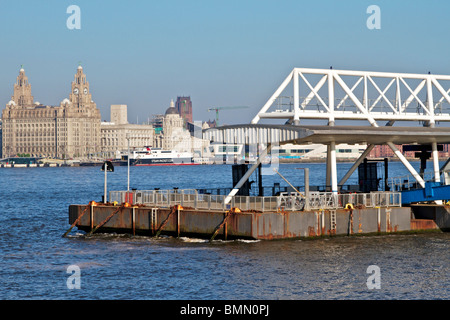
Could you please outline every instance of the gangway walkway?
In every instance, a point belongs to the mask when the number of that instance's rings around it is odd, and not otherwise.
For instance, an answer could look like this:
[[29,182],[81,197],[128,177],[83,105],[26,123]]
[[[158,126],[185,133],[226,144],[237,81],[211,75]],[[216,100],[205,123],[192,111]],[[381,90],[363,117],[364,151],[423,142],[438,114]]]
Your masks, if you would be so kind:
[[441,171],[441,175],[444,177],[438,182],[434,181],[434,173],[426,172],[423,177],[425,183],[425,187],[420,186],[414,179],[413,177],[406,175],[407,176],[394,177],[390,179],[390,190],[401,192],[402,196],[402,205],[408,205],[414,203],[419,203],[435,201],[441,201],[448,202],[450,199],[450,186],[449,181],[445,178],[450,174],[450,169],[445,168],[445,165]]
[[[263,159],[277,158],[270,153],[273,146],[287,144],[322,144],[327,146],[326,185],[331,185],[331,190],[336,196],[339,191],[339,186],[344,184],[352,174],[377,145],[386,145],[414,177],[420,187],[426,189],[425,182],[420,175],[396,146],[401,145],[427,145],[430,151],[434,170],[434,182],[440,182],[438,144],[450,144],[450,127],[439,127],[440,123],[450,122],[450,75],[417,74],[347,70],[301,68],[294,68],[254,117],[250,124],[227,126],[205,129],[202,136],[210,141],[233,144],[240,143],[250,146],[254,144],[258,153],[257,161],[240,180],[227,197],[226,202],[230,201]],[[366,149],[342,178],[338,182],[336,148],[339,143],[354,144],[367,144]],[[292,105],[288,110],[272,108],[278,98],[292,95]],[[285,123],[280,125],[260,123],[260,120],[280,120]],[[327,125],[305,125],[308,120],[326,121]],[[417,124],[410,126],[411,121]],[[362,120],[367,125],[361,125]]]

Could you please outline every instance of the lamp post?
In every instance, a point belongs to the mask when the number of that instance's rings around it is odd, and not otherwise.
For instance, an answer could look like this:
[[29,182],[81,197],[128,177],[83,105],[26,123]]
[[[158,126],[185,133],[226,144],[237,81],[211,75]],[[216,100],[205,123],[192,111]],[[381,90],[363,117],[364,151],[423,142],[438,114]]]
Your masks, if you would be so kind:
[[103,165],[102,164],[102,169],[104,172],[104,194],[103,203],[107,203],[107,171],[115,172],[114,171],[114,167],[110,161],[105,161]]
[[297,169],[304,170],[304,179],[305,197],[305,210],[308,211],[309,211],[310,208],[309,203],[309,168],[295,168]]
[[127,191],[131,190],[130,189],[130,133],[128,132],[127,131],[126,136],[128,148],[127,165]]

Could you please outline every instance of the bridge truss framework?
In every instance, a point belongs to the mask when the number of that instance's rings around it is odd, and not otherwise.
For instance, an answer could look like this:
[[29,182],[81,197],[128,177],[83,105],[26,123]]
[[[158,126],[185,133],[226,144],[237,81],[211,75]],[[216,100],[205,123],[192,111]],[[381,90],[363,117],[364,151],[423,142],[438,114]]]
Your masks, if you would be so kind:
[[[444,75],[357,71],[326,69],[294,68],[252,120],[250,125],[219,127],[209,132],[220,132],[223,141],[230,140],[225,137],[234,136],[235,141],[241,139],[235,134],[248,135],[251,130],[261,130],[260,120],[269,119],[285,119],[285,125],[276,129],[282,134],[268,135],[263,139],[269,145],[249,171],[235,187],[229,196],[236,194],[240,187],[260,163],[262,158],[268,153],[273,143],[299,142],[303,136],[297,131],[303,127],[301,123],[306,119],[327,120],[327,127],[341,127],[336,125],[336,121],[345,120],[348,124],[352,121],[368,121],[367,132],[360,126],[346,125],[350,133],[356,128],[362,140],[369,141],[376,133],[378,127],[380,132],[386,127],[392,127],[396,123],[417,122],[428,128],[427,133],[415,132],[418,126],[396,128],[398,136],[408,136],[410,143],[431,143],[435,183],[440,181],[437,143],[438,139],[434,138],[434,129],[439,122],[450,122],[450,76]],[[322,134],[322,143],[327,144],[327,184],[331,181],[331,192],[338,193],[338,185],[342,185],[369,154],[376,144],[387,144],[421,186],[425,188],[425,182],[395,145],[395,139],[384,138],[383,142],[371,143],[342,179],[338,183],[336,163],[336,135],[331,133],[324,139]],[[292,97],[287,109],[273,109],[275,103],[290,86],[292,91]],[[450,130],[447,131],[439,143],[450,143]],[[387,122],[380,125],[383,120]],[[259,131],[256,136],[260,136]]]

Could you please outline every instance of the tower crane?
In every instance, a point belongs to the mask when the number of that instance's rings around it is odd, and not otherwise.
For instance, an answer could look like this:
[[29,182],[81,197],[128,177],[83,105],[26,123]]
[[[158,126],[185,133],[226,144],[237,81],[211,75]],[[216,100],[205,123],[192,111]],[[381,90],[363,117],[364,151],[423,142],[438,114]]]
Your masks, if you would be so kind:
[[210,108],[209,107],[208,112],[214,110],[215,110],[216,114],[216,126],[220,125],[219,124],[219,110],[230,109],[237,109],[248,108],[248,106],[227,106],[223,107],[216,107]]

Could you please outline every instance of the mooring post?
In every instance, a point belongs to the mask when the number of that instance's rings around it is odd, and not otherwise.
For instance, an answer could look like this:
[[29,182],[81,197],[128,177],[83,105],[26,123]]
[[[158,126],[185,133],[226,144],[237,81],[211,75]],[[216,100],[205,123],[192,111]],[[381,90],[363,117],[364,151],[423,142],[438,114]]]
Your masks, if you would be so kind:
[[180,236],[180,211],[178,207],[177,212],[177,238],[181,237]]
[[93,206],[91,203],[90,210],[90,225],[91,231],[93,230],[94,226],[94,211]]
[[132,232],[134,236],[135,234],[135,207],[133,207],[132,210]]
[[377,209],[377,231],[380,232],[381,232],[381,209],[380,207],[376,207]]

